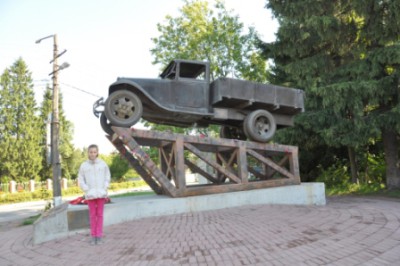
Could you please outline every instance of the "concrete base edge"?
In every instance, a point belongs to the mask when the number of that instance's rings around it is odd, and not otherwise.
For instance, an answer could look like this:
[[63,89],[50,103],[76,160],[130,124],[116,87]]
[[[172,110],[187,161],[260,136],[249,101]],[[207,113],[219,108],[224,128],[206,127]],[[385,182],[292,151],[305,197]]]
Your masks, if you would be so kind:
[[[203,211],[235,207],[247,205],[266,204],[314,205],[326,205],[325,191],[325,187],[323,183],[302,183],[301,185],[287,186],[253,190],[197,196],[181,198],[171,198],[167,196],[161,196],[155,195],[130,197],[112,198],[113,203],[105,205],[104,218],[105,216],[104,225],[106,226],[132,220],[148,217]],[[65,203],[44,214],[34,225],[33,242],[37,244],[52,240],[69,236],[89,229],[88,211],[86,205],[71,205]]]

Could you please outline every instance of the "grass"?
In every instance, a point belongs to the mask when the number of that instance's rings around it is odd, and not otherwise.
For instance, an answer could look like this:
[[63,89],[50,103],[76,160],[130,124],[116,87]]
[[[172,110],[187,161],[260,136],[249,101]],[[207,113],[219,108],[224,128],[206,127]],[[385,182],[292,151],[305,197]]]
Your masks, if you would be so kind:
[[32,225],[41,215],[42,214],[38,214],[34,216],[31,216],[27,218],[23,221],[21,225],[24,226],[28,225]]
[[390,190],[386,189],[384,184],[346,184],[342,186],[330,187],[326,187],[326,195],[330,196],[345,195],[371,196],[376,196],[394,198],[400,199],[400,189],[396,189]]
[[155,192],[151,191],[139,191],[137,192],[129,192],[120,194],[116,194],[109,197],[111,198],[115,198],[126,197],[133,196],[150,195],[155,195]]

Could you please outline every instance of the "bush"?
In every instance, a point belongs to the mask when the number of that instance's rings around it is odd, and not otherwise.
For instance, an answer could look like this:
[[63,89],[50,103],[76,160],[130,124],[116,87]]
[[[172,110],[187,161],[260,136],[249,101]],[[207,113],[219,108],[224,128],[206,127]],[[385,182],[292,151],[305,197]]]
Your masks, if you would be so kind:
[[321,175],[317,178],[316,182],[324,182],[327,189],[336,188],[340,188],[347,187],[351,179],[352,178],[348,175],[348,171],[346,166],[340,165],[334,165],[325,170],[321,170]]
[[[23,202],[38,200],[51,200],[53,196],[53,192],[45,189],[40,189],[42,190],[37,190],[33,192],[29,192],[25,191],[14,193],[0,193],[0,204],[7,204]],[[142,180],[133,181],[114,183],[110,184],[109,190],[114,191],[136,187],[143,186],[147,184]],[[83,191],[79,187],[75,186],[76,187],[71,187],[62,191],[62,196],[82,195]]]
[[126,189],[134,187],[138,187],[146,185],[145,181],[141,180],[139,181],[129,181],[125,182],[111,183],[109,187],[109,190],[114,191],[119,190]]
[[72,187],[70,187],[66,189],[62,190],[62,196],[69,196],[83,194],[83,193],[82,189],[76,186]]

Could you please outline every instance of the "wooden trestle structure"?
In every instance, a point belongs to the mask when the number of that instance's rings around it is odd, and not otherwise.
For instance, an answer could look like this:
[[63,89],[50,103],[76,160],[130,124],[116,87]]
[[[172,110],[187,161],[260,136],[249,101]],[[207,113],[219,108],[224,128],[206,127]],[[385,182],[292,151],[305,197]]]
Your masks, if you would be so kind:
[[[298,160],[298,147],[275,144],[267,144],[245,141],[197,136],[190,136],[163,132],[112,127],[116,134],[107,137],[136,171],[157,194],[164,194],[173,197],[180,197],[238,191],[280,186],[300,184],[300,180]],[[185,174],[188,170],[203,177],[207,180],[207,184],[187,184]],[[148,154],[150,147],[158,149],[159,159],[159,164],[154,163]],[[207,169],[201,168],[199,164],[208,165]]]

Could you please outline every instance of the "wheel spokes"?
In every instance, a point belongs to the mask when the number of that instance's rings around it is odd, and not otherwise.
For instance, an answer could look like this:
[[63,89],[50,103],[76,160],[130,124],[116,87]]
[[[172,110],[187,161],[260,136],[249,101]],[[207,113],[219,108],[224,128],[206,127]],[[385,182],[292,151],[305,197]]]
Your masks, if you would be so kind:
[[123,119],[128,118],[132,115],[134,114],[134,109],[135,111],[134,105],[131,100],[124,98],[126,97],[122,97],[120,98],[114,102],[114,112],[116,116]]
[[264,118],[258,118],[256,122],[255,128],[256,128],[260,136],[267,134],[270,129],[270,125],[266,119]]

